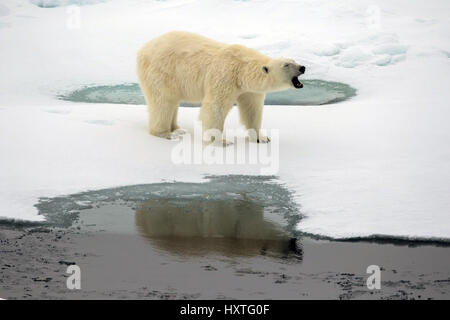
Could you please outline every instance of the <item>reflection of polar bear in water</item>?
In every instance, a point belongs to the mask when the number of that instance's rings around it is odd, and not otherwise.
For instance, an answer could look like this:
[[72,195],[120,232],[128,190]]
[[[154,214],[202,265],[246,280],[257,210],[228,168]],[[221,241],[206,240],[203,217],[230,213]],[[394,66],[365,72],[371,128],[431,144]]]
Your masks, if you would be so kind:
[[180,251],[180,253],[200,253],[204,251],[222,251],[226,253],[256,254],[267,250],[286,253],[293,249],[295,242],[275,224],[264,219],[263,208],[254,202],[243,200],[210,200],[206,201],[184,200],[171,200],[163,199],[149,201],[144,204],[136,211],[136,224],[141,232],[168,251]]
[[189,32],[170,32],[148,42],[138,51],[137,68],[140,86],[145,96],[149,112],[150,134],[170,139],[175,138],[180,130],[177,123],[178,102],[202,102],[200,117],[203,123],[203,130],[216,129],[222,133],[225,119],[233,104],[237,102],[242,123],[249,129],[255,130],[257,142],[269,142],[268,138],[260,135],[263,105],[266,92],[283,90],[289,88],[301,88],[302,86],[297,77],[305,72],[305,67],[301,66],[291,59],[273,59],[262,54],[255,50],[239,45],[227,45]]

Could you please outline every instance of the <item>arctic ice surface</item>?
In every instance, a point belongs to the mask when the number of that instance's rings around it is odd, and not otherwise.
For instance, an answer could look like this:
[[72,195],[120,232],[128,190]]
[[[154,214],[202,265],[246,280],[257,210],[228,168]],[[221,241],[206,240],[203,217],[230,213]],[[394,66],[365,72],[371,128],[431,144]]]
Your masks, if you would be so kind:
[[[147,41],[163,33],[175,30],[191,31],[227,43],[243,44],[270,56],[292,58],[308,67],[306,77],[346,83],[358,90],[357,95],[338,104],[320,107],[300,107],[280,106],[264,109],[263,128],[279,131],[279,170],[277,177],[294,192],[296,204],[301,205],[302,218],[297,225],[298,231],[335,238],[366,237],[377,235],[416,238],[450,239],[450,163],[449,90],[450,72],[448,38],[450,1],[435,0],[432,5],[423,1],[370,1],[364,0],[332,1],[320,0],[276,1],[170,0],[166,1],[122,0],[106,1],[80,7],[80,24],[71,25],[71,12],[66,7],[42,8],[35,4],[68,4],[72,1],[2,0],[0,6],[0,43],[12,43],[0,51],[0,217],[38,221],[45,219],[33,205],[41,198],[128,185],[149,184],[170,181],[192,183],[202,181],[203,175],[260,174],[259,167],[232,165],[178,165],[171,162],[171,152],[176,143],[149,136],[147,128],[147,113],[144,105],[129,106],[120,104],[73,102],[54,98],[59,94],[73,91],[88,85],[136,84],[136,52]],[[192,133],[199,108],[178,108],[179,125]],[[240,128],[238,111],[234,107],[227,119],[226,128]],[[118,96],[108,101],[122,103],[123,92],[117,92]],[[142,99],[136,88],[128,99]]]
[[[337,82],[318,80],[301,80],[305,87],[302,89],[293,89],[277,92],[267,93],[265,101],[265,105],[321,105],[335,103],[346,100],[356,95],[356,89],[346,84]],[[137,83],[130,84],[91,86],[76,90],[69,93],[60,95],[59,99],[76,102],[101,103],[129,104],[136,105],[145,104],[145,99]],[[181,106],[200,106],[196,104],[181,103]]]

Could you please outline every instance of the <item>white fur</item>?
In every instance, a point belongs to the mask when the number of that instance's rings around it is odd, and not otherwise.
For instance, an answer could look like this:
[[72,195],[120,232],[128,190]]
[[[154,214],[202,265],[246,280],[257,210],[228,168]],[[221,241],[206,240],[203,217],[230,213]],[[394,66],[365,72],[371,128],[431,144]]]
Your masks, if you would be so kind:
[[[249,129],[254,129],[257,134],[257,139],[262,142],[269,142],[268,138],[259,136],[261,125],[263,104],[266,92],[281,90],[292,87],[291,79],[297,71],[299,65],[289,59],[272,59],[252,49],[239,45],[227,45],[189,32],[170,32],[148,42],[139,50],[137,58],[137,71],[141,88],[145,96],[149,112],[149,128],[150,134],[170,139],[174,137],[174,131],[178,129],[177,120],[178,105],[180,101],[191,102],[202,102],[200,117],[203,123],[203,130],[216,129],[223,131],[225,119],[233,104],[237,102],[242,123]],[[286,63],[290,64],[291,68],[286,68]]]

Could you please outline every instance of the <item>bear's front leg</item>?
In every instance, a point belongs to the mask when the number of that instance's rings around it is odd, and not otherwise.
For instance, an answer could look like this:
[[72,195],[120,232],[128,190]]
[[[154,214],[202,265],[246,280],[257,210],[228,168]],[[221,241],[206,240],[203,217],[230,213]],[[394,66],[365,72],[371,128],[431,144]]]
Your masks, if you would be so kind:
[[221,139],[223,146],[227,146],[233,143],[226,141],[223,137],[223,132],[225,120],[227,115],[229,111],[232,107],[233,103],[229,101],[225,103],[221,101],[205,99],[202,104],[200,112],[200,120],[202,121],[203,133],[203,141],[210,143]]
[[258,93],[248,92],[240,95],[237,100],[240,117],[241,121],[249,131],[249,136],[250,140],[259,143],[266,143],[270,142],[270,138],[261,134],[260,132],[262,121],[262,117],[265,95],[264,93]]

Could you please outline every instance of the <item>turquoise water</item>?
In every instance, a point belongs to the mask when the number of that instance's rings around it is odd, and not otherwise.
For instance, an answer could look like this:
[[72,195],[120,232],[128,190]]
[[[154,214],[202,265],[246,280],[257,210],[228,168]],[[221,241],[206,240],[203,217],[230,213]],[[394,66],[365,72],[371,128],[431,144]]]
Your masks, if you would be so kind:
[[[305,87],[301,89],[289,89],[285,91],[270,93],[266,95],[265,105],[322,105],[335,103],[346,100],[356,95],[356,89],[348,85],[343,83],[320,80],[301,80]],[[60,99],[74,102],[97,103],[108,103],[138,105],[144,105],[145,101],[144,97],[137,83],[131,83],[129,84],[110,85],[88,86],[59,96]],[[195,107],[200,105],[181,103],[182,106],[190,106]]]

